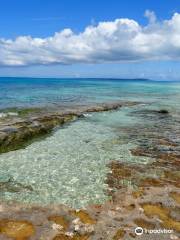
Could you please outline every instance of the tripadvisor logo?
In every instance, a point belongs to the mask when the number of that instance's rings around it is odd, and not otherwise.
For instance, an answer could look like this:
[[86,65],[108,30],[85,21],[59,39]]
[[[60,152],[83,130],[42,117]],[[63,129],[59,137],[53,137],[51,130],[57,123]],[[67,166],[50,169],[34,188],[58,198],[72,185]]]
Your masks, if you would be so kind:
[[138,226],[135,230],[136,235],[142,235],[143,233],[143,228],[139,227]]
[[148,234],[169,234],[173,233],[173,230],[169,229],[144,229],[140,227],[136,227],[138,228],[135,228],[135,234],[138,235],[142,235],[143,233]]

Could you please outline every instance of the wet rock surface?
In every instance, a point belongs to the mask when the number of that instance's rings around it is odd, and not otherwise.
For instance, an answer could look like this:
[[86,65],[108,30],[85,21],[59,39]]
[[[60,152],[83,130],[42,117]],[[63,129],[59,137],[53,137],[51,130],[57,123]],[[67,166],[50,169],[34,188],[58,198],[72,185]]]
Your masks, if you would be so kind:
[[22,240],[20,239],[27,239],[32,236],[34,235],[35,231],[33,226],[30,222],[26,221],[20,221],[4,219],[0,221],[0,233],[4,234],[5,235],[10,238]]
[[[137,239],[179,239],[180,227],[180,207],[179,203],[180,191],[179,189],[180,185],[180,150],[179,146],[180,132],[180,127],[178,119],[172,118],[170,122],[168,115],[168,119],[164,120],[164,118],[159,119],[154,125],[145,126],[140,130],[135,128],[131,129],[124,129],[124,131],[129,133],[129,138],[127,141],[132,142],[136,139],[138,146],[130,151],[132,155],[142,157],[150,157],[152,160],[145,164],[137,165],[137,163],[128,164],[124,162],[113,161],[108,165],[111,170],[107,177],[107,182],[109,186],[109,193],[112,197],[113,201],[117,202],[117,196],[121,196],[120,192],[123,192],[126,188],[125,198],[126,196],[128,202],[127,192],[131,189],[132,194],[135,199],[133,203],[137,210],[137,202],[141,214],[138,218],[134,219],[133,222],[144,229],[170,229],[174,232],[168,236],[164,235],[156,236],[157,235],[142,236]],[[144,118],[149,118],[149,113],[151,116],[156,112],[148,111],[141,111],[140,116]],[[159,111],[159,114],[170,114],[164,110],[163,113]],[[128,205],[125,209],[131,209]],[[125,240],[130,238],[121,238]]]
[[[147,126],[142,126],[141,129],[133,127],[119,129],[126,134],[126,143],[136,141],[136,147],[131,149],[131,154],[140,158],[144,156],[148,157],[152,160],[144,164],[121,162],[114,159],[107,165],[111,170],[107,176],[106,182],[109,186],[107,193],[111,196],[111,200],[101,205],[95,205],[89,206],[85,209],[72,209],[62,205],[42,207],[38,206],[27,206],[16,203],[1,203],[0,208],[0,239],[11,239],[20,240],[24,239],[37,240],[67,240],[71,239],[76,240],[84,240],[88,239],[97,240],[125,240],[140,239],[145,240],[168,239],[179,239],[180,237],[180,167],[180,127],[178,118],[171,117],[171,113],[161,110],[157,111],[144,111],[131,113],[151,121],[156,115],[155,124]],[[143,227],[144,233],[139,236],[135,234],[135,227]],[[152,230],[158,230],[158,229],[170,231],[165,233],[153,233]],[[88,110],[76,113],[79,117],[83,112],[96,111],[92,108]],[[2,186],[8,188],[9,180],[6,180]],[[99,106],[98,111],[106,110],[107,106],[103,107]],[[47,122],[45,117],[39,116],[43,121]],[[23,189],[27,186],[17,186]],[[119,144],[121,143],[121,139],[119,139]]]
[[[35,206],[29,207],[16,204],[1,204],[0,239],[63,239],[126,239],[139,239],[139,236],[136,235],[134,231],[137,226],[147,230],[160,229],[170,229],[172,233],[162,234],[161,233],[162,239],[171,239],[172,235],[178,238],[180,230],[180,225],[178,212],[180,204],[173,197],[172,193],[179,197],[178,189],[171,185],[167,188],[157,187],[143,187],[135,190],[125,189],[121,189],[115,193],[113,200],[109,201],[102,205],[89,206],[85,209],[77,210],[70,209],[65,206],[57,206],[41,207]],[[141,236],[140,239],[157,239],[155,234],[144,234],[142,238]],[[137,193],[141,191],[141,194]]]

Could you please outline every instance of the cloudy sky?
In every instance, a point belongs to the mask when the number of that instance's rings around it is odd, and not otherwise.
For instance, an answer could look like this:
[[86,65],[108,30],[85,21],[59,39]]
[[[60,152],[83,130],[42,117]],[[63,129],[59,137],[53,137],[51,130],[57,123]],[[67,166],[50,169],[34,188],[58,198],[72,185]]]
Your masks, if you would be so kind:
[[180,80],[180,6],[179,1],[173,0],[166,0],[166,5],[163,0],[153,0],[121,1],[117,0],[105,1],[61,0],[63,1],[53,0],[32,0],[27,2],[19,0],[1,0],[0,5],[0,76],[19,76],[62,77],[95,77],[146,78],[172,80]]

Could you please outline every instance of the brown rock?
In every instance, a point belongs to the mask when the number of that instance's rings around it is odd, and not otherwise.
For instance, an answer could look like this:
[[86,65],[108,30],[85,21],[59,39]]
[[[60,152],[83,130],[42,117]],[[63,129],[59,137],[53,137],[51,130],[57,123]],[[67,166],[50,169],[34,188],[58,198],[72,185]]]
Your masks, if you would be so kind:
[[4,219],[5,220],[0,220],[0,234],[3,234],[7,236],[16,240],[25,240],[34,235],[35,231],[34,227],[33,226],[30,222],[24,221],[20,221]]

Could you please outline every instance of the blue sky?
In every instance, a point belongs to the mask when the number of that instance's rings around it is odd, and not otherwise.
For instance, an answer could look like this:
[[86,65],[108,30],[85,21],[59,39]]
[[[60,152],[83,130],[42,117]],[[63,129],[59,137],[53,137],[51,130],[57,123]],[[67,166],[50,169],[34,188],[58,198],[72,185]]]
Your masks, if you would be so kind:
[[[115,23],[115,19],[127,19],[132,20],[139,24],[142,28],[148,25],[150,21],[154,21],[152,16],[157,15],[157,23],[153,23],[154,27],[150,26],[148,34],[153,31],[157,34],[157,25],[160,29],[163,25],[162,22],[171,19],[175,13],[180,13],[180,4],[179,0],[135,0],[137,1],[129,0],[124,1],[116,0],[107,1],[97,0],[86,1],[80,0],[31,0],[27,1],[17,0],[0,0],[0,38],[5,40],[0,46],[1,55],[5,60],[0,60],[0,76],[24,76],[81,77],[119,77],[134,78],[139,77],[159,79],[180,79],[180,65],[179,56],[174,53],[180,51],[179,44],[176,44],[176,38],[180,36],[179,32],[175,32],[173,36],[173,46],[171,47],[169,43],[165,46],[160,46],[158,56],[152,56],[149,53],[142,57],[142,49],[138,50],[138,54],[134,49],[129,50],[129,45],[127,44],[126,52],[122,51],[124,45],[121,41],[125,35],[122,32],[111,36],[114,40],[114,36],[119,37],[119,45],[112,48],[107,57],[107,45],[106,54],[100,44],[103,40],[104,33],[100,33],[97,38],[99,44],[93,52],[82,53],[77,46],[78,59],[74,56],[76,49],[67,49],[63,52],[58,45],[52,50],[52,42],[48,48],[48,61],[45,60],[47,54],[43,55],[41,59],[33,57],[36,51],[44,54],[44,47],[37,48],[37,43],[33,39],[36,38],[43,40],[49,37],[53,37],[55,33],[67,28],[71,29],[73,33],[73,38],[69,39],[69,33],[67,33],[68,37],[67,45],[71,46],[79,32],[84,32],[86,27],[90,25],[96,27],[101,22],[112,22],[122,30],[119,26],[120,23]],[[25,40],[20,39],[17,43],[14,40],[21,36],[31,36],[32,39]],[[89,45],[85,36],[81,42],[82,46]],[[36,49],[28,50],[30,44],[36,45]],[[173,23],[174,25],[179,23],[178,15]],[[58,40],[58,44],[62,44],[62,35]],[[12,42],[9,51],[8,38]],[[109,38],[108,40],[109,45],[114,44]],[[132,30],[129,22],[125,24]],[[161,37],[163,38],[167,32],[163,32]],[[146,10],[149,10],[149,14],[144,15]],[[55,51],[57,49],[56,55],[51,56]],[[140,31],[133,27],[133,31]],[[154,47],[150,52],[156,51]],[[56,39],[53,39],[53,47]],[[171,54],[170,49],[175,52]],[[99,27],[96,32],[99,34]],[[23,49],[19,49],[22,44]],[[30,57],[32,51],[32,59]],[[63,59],[61,55],[65,55]],[[9,54],[6,60],[7,53]],[[73,57],[68,57],[73,54]],[[154,12],[152,15],[150,11]]]

